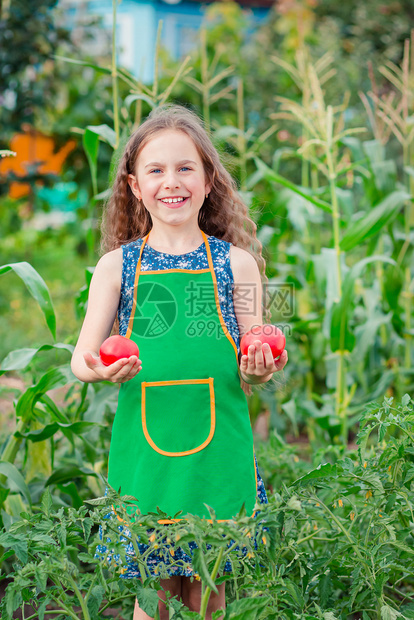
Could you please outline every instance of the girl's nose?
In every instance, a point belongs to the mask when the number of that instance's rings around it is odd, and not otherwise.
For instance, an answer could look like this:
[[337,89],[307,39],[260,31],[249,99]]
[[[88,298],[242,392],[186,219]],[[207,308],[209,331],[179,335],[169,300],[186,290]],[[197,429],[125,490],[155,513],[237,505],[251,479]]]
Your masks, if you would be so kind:
[[168,173],[165,175],[164,182],[164,187],[167,189],[173,188],[177,188],[181,185],[180,184],[179,180],[174,173]]

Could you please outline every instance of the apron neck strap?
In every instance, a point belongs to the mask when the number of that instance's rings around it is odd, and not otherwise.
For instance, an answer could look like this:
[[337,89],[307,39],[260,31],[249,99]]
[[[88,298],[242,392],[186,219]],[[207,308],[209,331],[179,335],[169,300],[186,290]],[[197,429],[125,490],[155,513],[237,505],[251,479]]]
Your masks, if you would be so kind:
[[[200,229],[205,245],[207,253],[207,257],[210,271],[214,274],[214,270],[212,258],[210,247],[206,234]],[[144,247],[146,244],[151,231],[143,238],[143,242],[141,246],[138,262],[138,271],[140,270],[141,262],[142,255]]]

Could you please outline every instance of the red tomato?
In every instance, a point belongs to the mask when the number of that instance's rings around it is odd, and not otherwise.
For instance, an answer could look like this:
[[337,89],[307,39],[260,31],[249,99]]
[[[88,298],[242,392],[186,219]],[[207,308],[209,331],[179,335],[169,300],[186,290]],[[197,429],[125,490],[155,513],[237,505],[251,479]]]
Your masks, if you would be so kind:
[[115,335],[106,339],[102,344],[100,348],[99,354],[102,362],[105,366],[109,366],[118,360],[124,358],[128,358],[133,355],[139,356],[139,350],[137,344],[133,341],[121,335]]
[[269,343],[272,353],[274,359],[278,359],[285,347],[286,343],[286,339],[284,334],[276,325],[266,324],[262,326],[256,326],[254,327],[242,337],[240,347],[242,355],[247,355],[249,345],[253,344],[255,340],[259,340],[263,343]]

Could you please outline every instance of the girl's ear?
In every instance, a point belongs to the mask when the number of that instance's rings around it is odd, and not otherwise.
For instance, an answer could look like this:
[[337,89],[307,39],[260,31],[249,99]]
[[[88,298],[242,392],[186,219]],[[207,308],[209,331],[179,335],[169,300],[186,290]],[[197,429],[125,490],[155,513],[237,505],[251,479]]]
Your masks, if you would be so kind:
[[135,175],[129,174],[128,177],[128,183],[133,193],[138,200],[141,200],[141,195]]
[[212,183],[208,182],[207,182],[205,186],[205,194],[210,194],[212,186]]

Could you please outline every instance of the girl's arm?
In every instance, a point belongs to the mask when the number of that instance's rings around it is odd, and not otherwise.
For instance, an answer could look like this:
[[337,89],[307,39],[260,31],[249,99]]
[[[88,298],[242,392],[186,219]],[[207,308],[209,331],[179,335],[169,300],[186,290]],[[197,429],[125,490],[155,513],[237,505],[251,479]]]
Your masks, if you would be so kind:
[[[256,262],[253,256],[245,250],[232,245],[230,249],[230,260],[235,284],[233,301],[241,337],[254,326],[263,324],[262,313],[262,285],[260,273]],[[240,371],[242,379],[247,383],[254,384],[267,382],[272,377],[273,373],[282,370],[286,364],[288,359],[286,349],[278,360],[274,361],[269,344],[262,345],[261,340],[256,340],[249,348],[247,355],[242,355],[240,361]]]
[[104,366],[99,357],[99,350],[102,343],[110,334],[117,312],[120,297],[122,270],[122,250],[119,248],[103,256],[99,261],[96,267],[91,281],[86,316],[72,357],[71,366],[73,372],[78,379],[85,382],[95,382],[103,380],[115,382],[124,382],[134,377],[141,368],[141,361],[135,356],[120,360],[109,366]]

